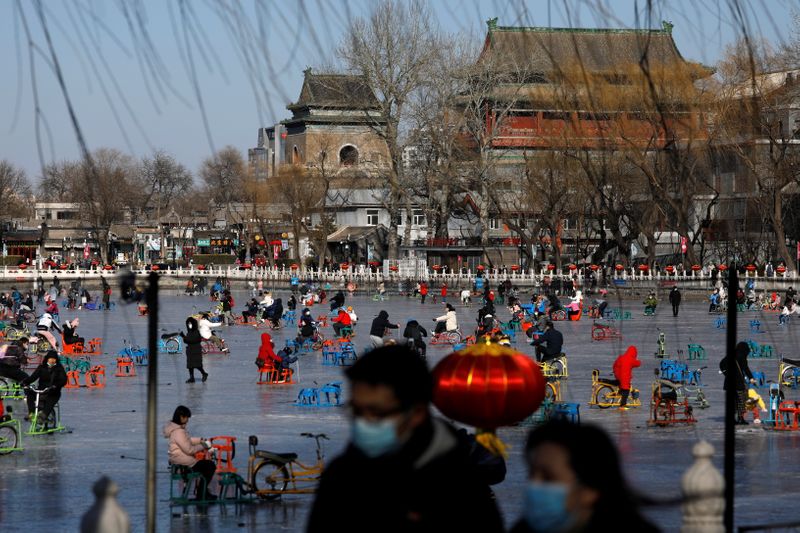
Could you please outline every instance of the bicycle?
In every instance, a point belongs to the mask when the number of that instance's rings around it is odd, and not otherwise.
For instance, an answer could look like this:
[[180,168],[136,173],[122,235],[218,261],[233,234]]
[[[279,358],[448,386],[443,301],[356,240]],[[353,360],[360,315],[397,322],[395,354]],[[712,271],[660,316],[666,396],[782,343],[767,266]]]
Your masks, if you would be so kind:
[[275,500],[286,494],[309,494],[314,493],[325,465],[324,460],[324,449],[321,441],[330,439],[324,434],[301,433],[300,436],[315,439],[317,461],[312,465],[306,465],[299,461],[297,453],[278,453],[257,449],[258,438],[252,434],[249,438],[250,456],[248,460],[248,475],[249,491],[264,500]]
[[54,404],[52,411],[45,417],[40,417],[39,405],[41,394],[50,390],[50,388],[40,389],[36,389],[30,386],[24,388],[36,394],[34,411],[30,418],[30,425],[26,435],[39,435],[50,434],[62,431],[66,431],[66,428],[61,424],[59,403]]
[[0,415],[0,455],[10,454],[15,451],[22,451],[21,432],[22,434],[20,421],[11,417],[11,408],[7,408],[8,414]]
[[[592,370],[592,388],[591,397],[589,404],[603,409],[620,405],[622,395],[617,380],[613,378],[601,378],[598,369]],[[631,388],[628,399],[627,407],[637,407],[641,406],[640,394],[638,389]]]
[[462,339],[462,332],[459,330],[453,330],[451,331],[446,331],[438,333],[434,333],[430,341],[430,345],[454,345],[460,343]]
[[559,356],[541,363],[543,375],[548,378],[555,378],[560,379],[569,377],[568,370],[567,354],[561,353]]
[[165,333],[161,335],[158,344],[158,353],[177,354],[183,352],[183,342],[179,333]]
[[6,377],[0,376],[0,402],[4,399],[15,400],[24,399],[24,392],[22,386],[16,381]]
[[800,360],[782,357],[780,361],[779,370],[778,374],[779,378],[778,383],[782,386],[797,388],[800,384]]

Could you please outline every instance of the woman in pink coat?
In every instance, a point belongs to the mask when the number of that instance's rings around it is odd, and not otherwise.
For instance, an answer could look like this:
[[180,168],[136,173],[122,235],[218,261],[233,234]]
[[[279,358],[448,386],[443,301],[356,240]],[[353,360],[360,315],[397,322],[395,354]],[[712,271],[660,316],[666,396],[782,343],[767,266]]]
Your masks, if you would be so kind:
[[200,473],[205,480],[204,493],[201,497],[200,490],[202,489],[198,486],[198,499],[213,500],[217,497],[209,492],[209,487],[217,466],[213,461],[205,459],[198,460],[195,455],[209,448],[202,438],[191,437],[186,430],[186,425],[191,415],[190,409],[180,404],[176,409],[170,422],[166,424],[163,430],[164,437],[169,440],[168,456],[170,464],[185,466],[191,471]]
[[631,389],[632,373],[633,368],[641,366],[641,361],[638,360],[638,353],[635,346],[629,346],[625,352],[616,359],[613,365],[613,371],[616,378],[619,382],[619,386],[621,395],[620,410],[627,410],[627,400]]

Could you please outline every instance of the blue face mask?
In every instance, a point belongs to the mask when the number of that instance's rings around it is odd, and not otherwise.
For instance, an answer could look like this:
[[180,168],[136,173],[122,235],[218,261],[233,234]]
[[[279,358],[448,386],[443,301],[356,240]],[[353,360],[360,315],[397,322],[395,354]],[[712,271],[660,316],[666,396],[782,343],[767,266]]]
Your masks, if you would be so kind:
[[386,419],[376,422],[371,422],[361,418],[355,418],[352,425],[352,443],[368,457],[373,458],[381,456],[393,451],[399,448],[400,444],[397,434],[396,422],[391,419]]
[[566,508],[566,501],[569,487],[561,483],[530,482],[526,489],[524,507],[524,517],[528,526],[535,532],[559,532],[568,530],[574,523],[574,518]]

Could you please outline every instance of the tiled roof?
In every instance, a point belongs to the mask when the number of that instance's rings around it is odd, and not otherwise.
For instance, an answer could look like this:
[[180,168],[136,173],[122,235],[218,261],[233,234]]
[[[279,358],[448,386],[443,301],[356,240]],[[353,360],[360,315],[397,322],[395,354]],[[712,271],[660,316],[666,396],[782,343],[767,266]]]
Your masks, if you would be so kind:
[[684,61],[677,48],[672,37],[670,24],[664,22],[664,29],[631,30],[625,29],[596,29],[529,27],[507,27],[497,26],[495,18],[488,22],[488,32],[480,60],[495,60],[503,67],[521,69],[546,74],[571,64],[580,64],[590,72],[611,72],[623,65],[638,64],[645,55],[650,63],[666,64]]
[[304,72],[305,76],[304,81],[298,101],[288,106],[289,110],[300,107],[323,107],[357,109],[373,109],[378,107],[378,102],[366,79],[361,76],[345,74],[314,74],[310,68]]

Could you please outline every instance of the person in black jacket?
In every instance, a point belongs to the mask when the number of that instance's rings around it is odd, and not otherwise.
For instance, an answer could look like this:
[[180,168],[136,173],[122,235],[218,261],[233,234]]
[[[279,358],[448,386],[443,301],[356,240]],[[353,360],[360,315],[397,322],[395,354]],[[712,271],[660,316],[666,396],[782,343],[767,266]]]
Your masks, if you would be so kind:
[[595,426],[574,424],[563,421],[551,421],[533,430],[528,437],[525,453],[529,468],[528,481],[525,489],[522,519],[511,529],[511,533],[532,533],[560,531],[579,531],[583,533],[628,532],[645,533],[657,532],[658,528],[647,521],[637,510],[641,499],[632,493],[623,477],[620,458],[616,448],[606,432]]
[[29,362],[27,356],[29,340],[27,337],[23,337],[8,345],[5,349],[4,353],[0,353],[0,377],[8,378],[18,382],[22,382],[30,376],[21,369]]
[[[31,375],[23,380],[20,384],[26,387],[38,379],[37,389],[46,391],[39,396],[39,420],[46,420],[61,397],[61,390],[67,383],[66,369],[59,363],[57,351],[49,350],[45,356],[43,361]],[[25,420],[29,420],[36,408],[36,393],[27,388],[25,389],[28,411]]]
[[264,319],[269,321],[273,329],[276,329],[280,327],[280,321],[283,315],[283,307],[281,298],[276,298],[271,305],[267,306],[264,310],[262,315]]
[[674,286],[669,294],[669,300],[672,306],[673,314],[674,318],[678,316],[679,308],[681,301],[682,296],[677,286]]
[[64,344],[71,345],[77,343],[83,344],[85,340],[84,338],[77,335],[76,331],[79,324],[79,320],[80,319],[76,318],[72,321],[66,321],[63,326]]
[[428,336],[428,331],[415,320],[412,319],[407,322],[403,335],[406,340],[407,345],[411,348],[416,351],[417,354],[424,358],[426,354],[426,344],[423,338]]
[[187,368],[189,372],[189,378],[186,383],[195,383],[194,370],[198,369],[202,375],[202,381],[204,382],[208,379],[208,374],[203,367],[203,357],[201,344],[203,340],[199,332],[198,323],[194,317],[189,317],[186,321],[187,333],[180,332],[186,346]]
[[460,436],[451,425],[432,416],[430,411],[433,383],[426,362],[405,347],[396,345],[378,348],[360,358],[346,373],[351,385],[352,438],[348,447],[324,469],[306,527],[310,533],[344,530],[353,533],[384,531],[477,531],[484,533],[503,531],[503,524],[487,482],[499,478],[495,473],[488,473],[473,454],[469,440]]
[[[552,320],[546,319],[544,326],[544,333],[531,343],[535,348],[537,361],[541,363],[557,358],[562,353],[563,341],[563,335],[559,331],[555,329]],[[534,328],[529,328],[526,333],[530,336],[532,336]]]
[[724,375],[724,390],[726,391],[732,388],[736,391],[737,399],[737,417],[736,424],[744,425],[748,424],[744,418],[745,407],[745,403],[747,399],[747,384],[755,382],[747,360],[750,349],[746,342],[740,342],[736,345],[734,357],[727,355],[720,362],[719,366],[720,370]]
[[330,308],[331,312],[335,310],[344,306],[345,300],[345,295],[340,289],[330,301]]
[[384,342],[383,338],[386,332],[386,329],[395,329],[399,328],[399,324],[390,323],[388,319],[388,314],[385,310],[381,310],[378,315],[373,321],[370,330],[370,338],[373,348],[378,348],[383,346]]

